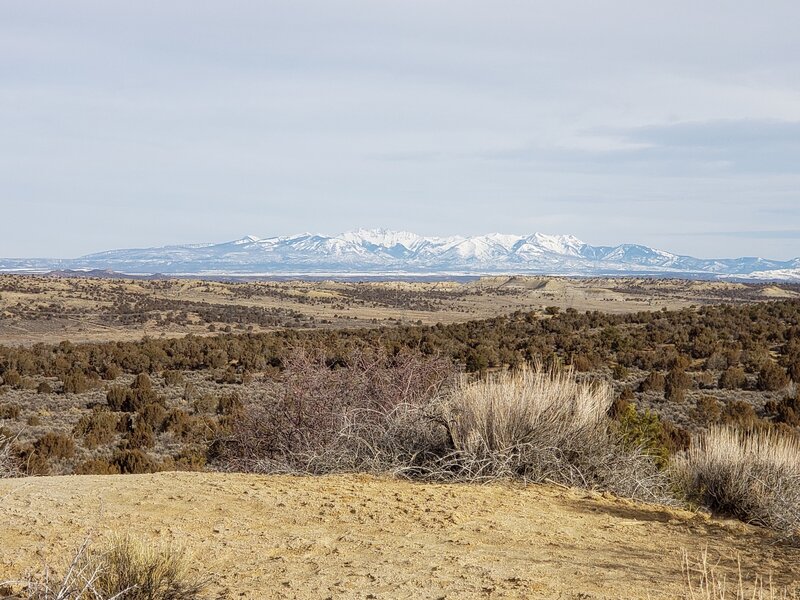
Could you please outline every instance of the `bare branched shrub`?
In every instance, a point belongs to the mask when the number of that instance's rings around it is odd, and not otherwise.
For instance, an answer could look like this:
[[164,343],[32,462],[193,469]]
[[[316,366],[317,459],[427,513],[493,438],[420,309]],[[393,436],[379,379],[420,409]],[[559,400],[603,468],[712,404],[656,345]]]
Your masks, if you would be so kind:
[[190,574],[187,561],[181,553],[167,548],[157,548],[125,537],[114,540],[106,550],[101,552],[92,551],[88,538],[81,546],[67,565],[61,571],[46,567],[39,573],[22,582],[6,582],[6,584],[23,583],[23,591],[15,597],[21,600],[197,600],[201,598],[207,582]]
[[447,382],[452,380],[455,371],[451,361],[409,353],[390,355],[384,352],[354,351],[335,362],[320,354],[313,354],[298,349],[285,363],[284,382],[276,399],[259,404],[249,404],[242,408],[232,424],[232,431],[215,442],[211,453],[227,469],[254,471],[301,471],[324,472],[347,470],[373,469],[380,462],[384,470],[393,467],[387,457],[405,451],[397,447],[407,447],[412,454],[418,451],[408,438],[417,439],[427,427],[432,437],[435,424],[423,418],[422,413]]
[[607,383],[578,383],[569,369],[547,372],[537,369],[523,369],[512,373],[507,372],[489,379],[473,382],[463,379],[440,405],[440,417],[447,429],[454,452],[443,460],[453,469],[465,469],[465,477],[510,476],[535,481],[553,481],[572,486],[606,489],[622,495],[653,501],[669,501],[666,477],[659,472],[652,457],[639,448],[627,449],[612,432],[607,414],[614,399]]
[[797,437],[778,433],[774,430],[758,431],[742,431],[729,427],[717,426],[693,438],[690,449],[674,459],[672,471],[678,484],[690,499],[703,505],[716,512],[738,518],[744,521],[770,527],[796,539],[800,539],[800,441]]

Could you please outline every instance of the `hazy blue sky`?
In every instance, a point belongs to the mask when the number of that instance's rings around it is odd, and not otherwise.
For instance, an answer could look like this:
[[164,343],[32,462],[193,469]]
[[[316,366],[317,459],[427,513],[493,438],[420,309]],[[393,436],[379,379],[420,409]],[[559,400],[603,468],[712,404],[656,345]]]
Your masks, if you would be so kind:
[[71,256],[111,248],[277,235],[308,231],[332,233],[359,227],[405,228],[422,234],[568,232],[594,244],[637,242],[699,256],[759,255],[782,258],[800,256],[800,1],[625,1],[395,0],[341,1],[1,0],[0,5],[0,256]]

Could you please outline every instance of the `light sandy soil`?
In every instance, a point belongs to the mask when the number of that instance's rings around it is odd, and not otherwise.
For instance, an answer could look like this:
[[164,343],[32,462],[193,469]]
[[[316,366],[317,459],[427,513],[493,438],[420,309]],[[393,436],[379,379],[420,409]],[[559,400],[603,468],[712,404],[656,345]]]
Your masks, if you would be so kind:
[[13,577],[46,561],[61,562],[90,532],[98,545],[114,532],[180,545],[193,551],[196,570],[211,574],[212,592],[222,598],[470,598],[659,599],[684,597],[680,561],[682,549],[696,556],[705,548],[722,569],[731,569],[740,555],[744,573],[773,574],[783,585],[800,579],[800,550],[785,547],[764,531],[735,522],[711,520],[702,515],[647,506],[590,493],[545,486],[487,485],[433,485],[361,476],[295,477],[192,473],[164,473],[152,475],[47,477],[0,481],[0,579]]

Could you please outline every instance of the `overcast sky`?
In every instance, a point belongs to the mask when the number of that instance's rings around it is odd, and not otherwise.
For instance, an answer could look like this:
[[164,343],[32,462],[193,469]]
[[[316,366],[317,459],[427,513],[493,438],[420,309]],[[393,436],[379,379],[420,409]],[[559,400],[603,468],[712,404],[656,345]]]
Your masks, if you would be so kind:
[[537,1],[525,0],[216,1],[2,0],[0,7],[0,256],[73,256],[106,249],[312,232],[333,233],[360,227],[383,227],[439,235],[489,233],[571,233],[592,244],[635,242],[702,257],[752,255],[787,259],[800,255],[800,1]]

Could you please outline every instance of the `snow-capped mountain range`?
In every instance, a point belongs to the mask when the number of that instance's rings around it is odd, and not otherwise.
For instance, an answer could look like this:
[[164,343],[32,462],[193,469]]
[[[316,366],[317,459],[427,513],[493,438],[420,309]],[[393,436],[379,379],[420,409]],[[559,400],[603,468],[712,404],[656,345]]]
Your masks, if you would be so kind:
[[476,236],[427,237],[405,232],[380,229],[366,230],[362,229],[331,236],[306,233],[292,236],[261,238],[250,236],[224,243],[179,245],[154,248],[113,250],[71,259],[0,259],[0,271],[107,270],[130,274],[214,275],[341,275],[456,275],[489,274],[620,275],[652,275],[694,277],[738,277],[750,279],[800,280],[800,258],[782,261],[752,257],[721,259],[700,259],[671,253],[641,245],[592,246],[570,235],[523,235],[491,234]]

